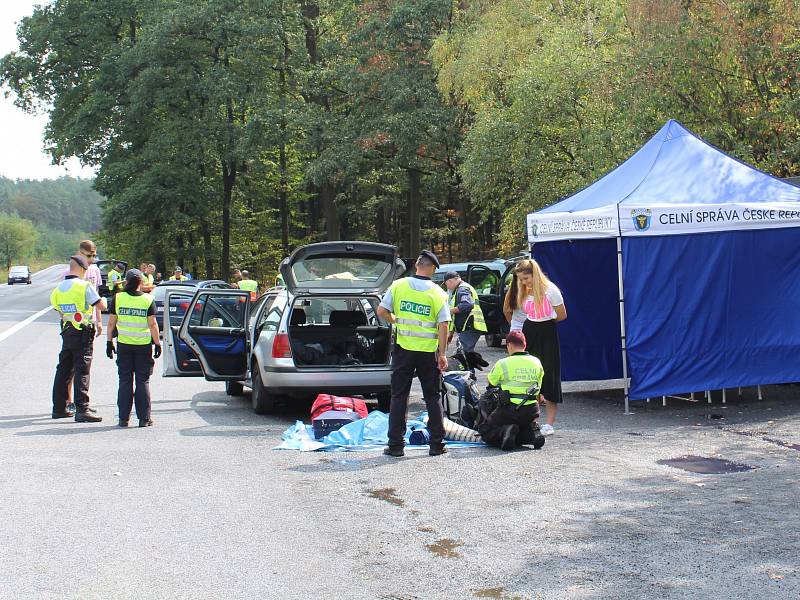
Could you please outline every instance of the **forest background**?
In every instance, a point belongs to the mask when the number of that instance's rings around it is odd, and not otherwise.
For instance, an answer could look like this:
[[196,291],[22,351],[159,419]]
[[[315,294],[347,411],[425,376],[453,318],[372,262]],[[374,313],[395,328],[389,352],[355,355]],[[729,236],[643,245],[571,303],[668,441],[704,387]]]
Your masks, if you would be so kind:
[[[434,248],[445,261],[513,255],[525,246],[524,214],[578,190],[627,158],[671,117],[725,151],[781,178],[800,174],[800,5],[794,0],[278,0],[55,0],[22,21],[18,33],[21,48],[0,61],[0,79],[24,110],[49,110],[46,144],[55,161],[74,156],[98,168],[94,187],[104,198],[98,237],[107,254],[133,261],[155,261],[163,272],[178,263],[199,277],[228,277],[233,267],[250,268],[263,282],[271,278],[280,259],[298,245],[321,240],[362,239],[399,244],[403,256],[414,256],[422,246]],[[87,232],[99,223],[77,220]]]

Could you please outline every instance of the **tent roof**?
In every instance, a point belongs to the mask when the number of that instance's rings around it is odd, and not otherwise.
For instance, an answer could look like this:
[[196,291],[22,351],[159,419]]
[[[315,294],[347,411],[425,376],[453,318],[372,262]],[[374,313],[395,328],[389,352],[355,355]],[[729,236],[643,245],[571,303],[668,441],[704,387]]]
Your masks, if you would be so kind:
[[562,201],[527,216],[528,241],[532,243],[570,239],[586,239],[624,236],[653,236],[769,228],[800,227],[800,188],[769,175],[737,160],[703,141],[674,120],[670,120],[652,138],[624,163],[589,186]]
[[581,191],[536,213],[540,214],[572,212],[601,208],[612,205],[631,206],[701,204],[800,202],[800,188],[769,175],[741,162],[703,141],[675,120],[669,120],[646,144],[621,165]]

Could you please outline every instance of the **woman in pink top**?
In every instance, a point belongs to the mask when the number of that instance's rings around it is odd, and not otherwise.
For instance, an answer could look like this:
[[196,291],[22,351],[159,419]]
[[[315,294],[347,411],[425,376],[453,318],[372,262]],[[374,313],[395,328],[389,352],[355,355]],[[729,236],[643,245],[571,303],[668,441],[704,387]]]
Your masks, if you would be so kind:
[[551,435],[554,431],[553,426],[555,422],[558,406],[563,400],[562,395],[560,369],[560,346],[556,323],[565,319],[567,315],[563,297],[558,287],[549,280],[535,260],[526,259],[519,262],[514,269],[512,283],[505,297],[503,310],[507,319],[511,324],[511,330],[523,330],[527,343],[526,351],[540,359],[544,370],[544,376],[541,393],[544,399],[539,403],[546,408],[546,424],[541,427],[542,435]]

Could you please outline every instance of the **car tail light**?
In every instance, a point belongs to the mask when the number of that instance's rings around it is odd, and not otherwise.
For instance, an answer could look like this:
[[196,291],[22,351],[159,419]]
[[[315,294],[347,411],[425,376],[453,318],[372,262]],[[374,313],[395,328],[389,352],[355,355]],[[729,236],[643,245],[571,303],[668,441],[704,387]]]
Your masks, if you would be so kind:
[[274,339],[272,349],[272,358],[291,358],[292,354],[288,334],[284,333],[277,333]]
[[189,307],[189,303],[187,302],[182,302],[179,304],[179,308],[184,311],[187,311]]

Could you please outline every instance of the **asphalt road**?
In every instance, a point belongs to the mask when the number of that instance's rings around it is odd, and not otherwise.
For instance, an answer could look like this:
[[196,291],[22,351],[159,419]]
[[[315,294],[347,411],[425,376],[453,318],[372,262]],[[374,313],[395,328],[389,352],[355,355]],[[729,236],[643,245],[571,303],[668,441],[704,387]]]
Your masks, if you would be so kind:
[[[749,389],[741,402],[730,393],[728,406],[671,402],[669,407],[639,405],[633,415],[623,416],[619,390],[569,393],[554,435],[541,451],[454,450],[438,459],[413,451],[400,461],[370,453],[305,453],[272,450],[287,426],[306,415],[305,408],[288,409],[272,418],[253,415],[246,398],[227,398],[221,385],[198,379],[152,379],[154,428],[116,428],[115,369],[97,342],[92,384],[93,403],[105,420],[99,425],[50,420],[50,390],[59,344],[54,315],[48,312],[23,327],[16,326],[45,307],[61,268],[35,276],[33,286],[0,287],[0,447],[4,466],[0,483],[0,598],[275,598],[430,599],[495,598],[800,598],[800,427],[799,387],[767,387],[761,403]],[[755,468],[746,472],[717,475],[688,473],[656,462],[688,454],[723,458]],[[502,354],[483,349],[494,360]]]

